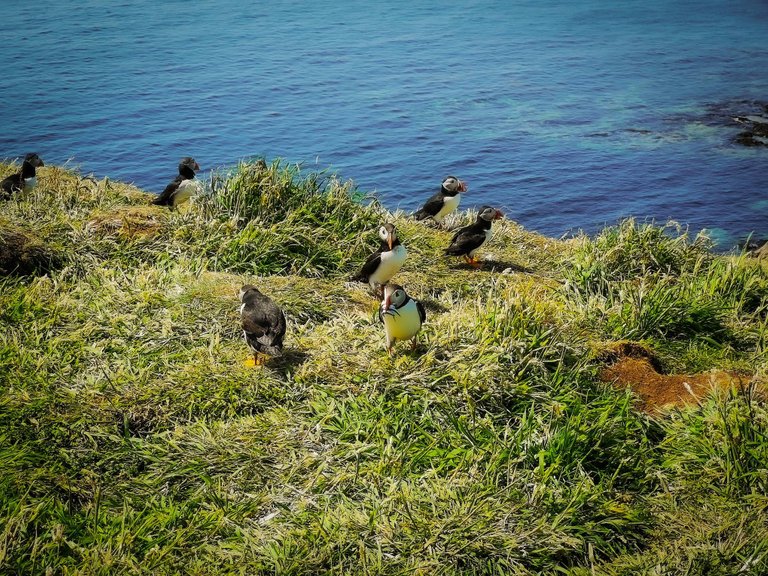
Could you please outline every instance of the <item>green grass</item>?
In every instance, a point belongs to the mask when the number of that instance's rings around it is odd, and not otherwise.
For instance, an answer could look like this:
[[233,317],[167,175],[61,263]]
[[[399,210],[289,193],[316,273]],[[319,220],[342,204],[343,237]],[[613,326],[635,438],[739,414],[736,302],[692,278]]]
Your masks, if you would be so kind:
[[[620,339],[643,344],[668,371],[742,370],[765,383],[768,275],[762,263],[742,255],[714,255],[703,237],[692,238],[677,227],[623,222],[595,236],[562,241],[544,238],[506,220],[495,223],[484,270],[476,271],[441,254],[452,234],[389,212],[348,182],[290,165],[256,161],[213,174],[204,197],[177,211],[149,205],[150,196],[125,184],[87,179],[56,166],[41,169],[38,189],[1,205],[0,234],[0,434],[0,573],[17,574],[764,574],[768,568],[768,411],[762,386],[713,393],[690,406],[650,415],[638,411],[631,392],[600,383],[601,351]],[[401,342],[390,357],[368,286],[347,282],[377,243],[376,229],[384,221],[394,222],[410,256],[396,279],[427,307],[428,318],[415,349]],[[256,370],[243,364],[250,355],[239,331],[237,290],[244,283],[254,283],[284,306],[288,321],[285,355]],[[468,211],[449,219],[451,227],[469,222],[475,215]]]

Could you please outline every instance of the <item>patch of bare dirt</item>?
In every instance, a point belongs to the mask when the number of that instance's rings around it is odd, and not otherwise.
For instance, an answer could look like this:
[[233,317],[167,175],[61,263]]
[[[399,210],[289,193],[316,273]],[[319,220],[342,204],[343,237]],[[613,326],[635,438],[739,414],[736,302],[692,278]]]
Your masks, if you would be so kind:
[[620,343],[618,350],[614,346],[615,361],[600,372],[601,379],[622,390],[629,386],[639,398],[639,408],[650,413],[666,408],[691,404],[699,402],[714,389],[744,388],[751,382],[751,375],[721,370],[714,370],[693,375],[677,374],[661,374],[658,370],[658,363],[648,350],[634,343]]
[[729,389],[733,387],[745,387],[750,383],[750,377],[742,374],[718,370],[692,375],[663,375],[657,372],[648,359],[627,357],[604,369],[601,374],[602,379],[621,389],[630,386],[640,400],[640,408],[648,412],[653,412],[665,407],[680,406],[698,402],[710,393],[714,388]]

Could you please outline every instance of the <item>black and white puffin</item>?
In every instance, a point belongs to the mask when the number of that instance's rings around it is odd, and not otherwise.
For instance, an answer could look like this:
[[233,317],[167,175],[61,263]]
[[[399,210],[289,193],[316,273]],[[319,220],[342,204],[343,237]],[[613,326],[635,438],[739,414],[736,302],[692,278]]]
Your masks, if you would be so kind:
[[420,302],[410,297],[402,286],[395,284],[387,284],[384,289],[384,297],[380,305],[379,316],[384,325],[387,349],[390,354],[396,341],[411,339],[414,346],[416,342],[416,337],[426,319],[426,311]]
[[370,283],[371,290],[375,290],[377,285],[383,286],[400,270],[407,256],[407,251],[404,245],[399,241],[394,224],[386,223],[379,228],[379,235],[381,242],[380,247],[366,260],[358,274],[350,280]]
[[185,202],[194,194],[198,191],[198,184],[195,178],[195,172],[200,170],[198,163],[191,157],[185,157],[180,162],[178,166],[179,175],[173,181],[167,185],[161,194],[153,200],[152,204],[174,207]]
[[44,163],[37,153],[28,153],[25,157],[20,171],[7,177],[0,182],[0,198],[5,199],[10,198],[12,194],[23,190],[28,191],[34,188],[36,184],[36,168],[44,166]]
[[473,224],[460,228],[454,235],[449,246],[445,251],[445,255],[463,256],[471,266],[476,267],[480,266],[474,256],[479,247],[491,236],[491,230],[492,222],[503,217],[503,213],[497,209],[487,206],[482,206],[476,220]]
[[414,217],[418,220],[423,220],[431,218],[440,225],[446,216],[457,209],[461,200],[461,193],[466,192],[466,184],[454,176],[448,176],[442,182],[441,189],[427,200],[423,207],[414,213]]
[[241,287],[239,297],[242,303],[240,307],[241,324],[246,342],[253,353],[254,365],[260,365],[265,361],[260,356],[260,354],[278,357],[282,355],[283,340],[286,332],[286,320],[283,312],[273,300],[259,291],[255,286],[248,284]]

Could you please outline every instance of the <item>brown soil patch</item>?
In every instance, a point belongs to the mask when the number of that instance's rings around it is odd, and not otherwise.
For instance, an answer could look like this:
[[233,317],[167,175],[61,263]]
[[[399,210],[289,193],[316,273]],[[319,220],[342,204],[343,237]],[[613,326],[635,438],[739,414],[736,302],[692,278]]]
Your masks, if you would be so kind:
[[678,406],[699,402],[714,389],[729,389],[734,386],[741,388],[746,387],[751,379],[748,375],[718,370],[692,375],[663,375],[658,372],[647,357],[625,357],[603,369],[600,376],[603,381],[612,383],[616,388],[625,389],[628,385],[639,398],[640,408],[647,412],[655,412],[665,407]]

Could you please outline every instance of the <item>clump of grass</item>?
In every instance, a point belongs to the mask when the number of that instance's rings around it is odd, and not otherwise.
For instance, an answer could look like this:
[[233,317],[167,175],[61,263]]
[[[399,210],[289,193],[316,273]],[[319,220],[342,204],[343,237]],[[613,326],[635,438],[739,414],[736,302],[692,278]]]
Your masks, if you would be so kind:
[[30,230],[0,220],[0,275],[37,275],[46,273],[64,265],[66,258],[64,250],[58,246],[51,243],[46,243]]
[[602,231],[593,239],[582,236],[577,243],[577,247],[565,267],[565,277],[572,283],[591,292],[605,292],[611,282],[630,280],[650,275],[661,276],[676,276],[705,267],[711,258],[710,250],[713,244],[705,235],[699,234],[692,241],[687,230],[683,231],[676,223],[671,222],[664,226],[658,226],[652,223],[638,223],[632,217]]
[[[690,241],[687,232],[672,234],[669,226],[657,227],[628,220],[603,232],[593,240],[581,237],[572,255],[562,260],[566,281],[562,292],[581,325],[600,326],[601,338],[648,340],[662,356],[671,354],[680,359],[681,344],[690,348],[690,353],[686,353],[697,369],[713,367],[733,348],[748,349],[762,336],[762,319],[765,315],[767,297],[765,268],[743,256],[715,256],[707,251],[708,241],[701,235]],[[710,358],[712,365],[702,365],[703,356]]]
[[380,224],[383,212],[376,202],[356,189],[351,182],[341,182],[335,176],[316,172],[305,172],[297,165],[285,165],[277,159],[269,165],[263,161],[241,162],[233,172],[213,174],[211,178],[211,194],[201,199],[201,211],[208,227],[202,226],[203,237],[199,238],[199,222],[194,222],[195,228],[179,229],[179,234],[189,234],[190,242],[201,244],[200,249],[219,269],[237,272],[251,272],[263,274],[290,273],[314,276],[344,271],[351,254],[359,258],[361,247],[360,237]]
[[665,442],[666,465],[681,476],[676,482],[688,481],[695,482],[707,491],[713,491],[725,496],[741,493],[762,495],[768,492],[768,411],[753,383],[742,390],[731,389],[703,402],[701,410],[676,414],[669,428],[669,434]]

